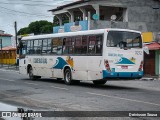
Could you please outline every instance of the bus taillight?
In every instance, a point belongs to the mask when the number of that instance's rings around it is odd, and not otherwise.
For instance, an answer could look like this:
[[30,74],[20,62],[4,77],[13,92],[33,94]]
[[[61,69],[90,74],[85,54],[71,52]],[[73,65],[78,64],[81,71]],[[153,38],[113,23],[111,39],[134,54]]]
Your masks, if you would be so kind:
[[106,31],[109,32],[108,28]]
[[143,61],[141,61],[141,63],[139,67],[139,71],[142,71],[143,67]]
[[111,71],[108,60],[105,60],[104,63],[105,63],[105,67],[107,71],[111,72]]
[[106,64],[106,68],[110,67],[109,66],[109,64]]

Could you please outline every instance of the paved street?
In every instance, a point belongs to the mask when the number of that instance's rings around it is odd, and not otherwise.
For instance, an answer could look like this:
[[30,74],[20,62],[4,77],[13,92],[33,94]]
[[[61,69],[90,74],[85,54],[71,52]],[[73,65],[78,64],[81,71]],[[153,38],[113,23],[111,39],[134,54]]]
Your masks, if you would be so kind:
[[[19,75],[18,71],[12,71],[0,69],[0,102],[27,109],[41,110],[72,111],[160,111],[160,81],[158,80],[151,81],[151,80],[146,81],[142,80],[128,81],[108,81],[105,85],[101,86],[97,86],[89,82],[82,82],[78,85],[73,85],[71,86],[65,85],[63,81],[59,81],[52,79],[43,78],[39,80],[33,81],[29,80],[27,75]],[[144,118],[149,120],[150,118]],[[129,117],[125,119],[130,119]]]

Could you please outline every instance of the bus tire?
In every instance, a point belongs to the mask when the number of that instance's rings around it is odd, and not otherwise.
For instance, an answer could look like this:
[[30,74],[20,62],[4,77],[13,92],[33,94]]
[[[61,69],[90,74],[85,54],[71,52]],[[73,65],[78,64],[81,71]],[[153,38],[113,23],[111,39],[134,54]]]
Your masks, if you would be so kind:
[[61,78],[55,78],[59,81],[61,81],[63,79]]
[[80,84],[80,80],[75,80],[74,79],[73,84],[78,85],[76,84]]
[[41,76],[35,76],[37,79],[41,79]]
[[34,76],[32,67],[29,68],[29,74],[28,72],[30,80],[35,80],[36,78],[36,76]]
[[103,85],[108,81],[104,80],[96,80],[92,82],[96,85]]
[[69,68],[67,68],[64,73],[64,78],[65,84],[69,85],[73,84],[72,76],[71,71]]

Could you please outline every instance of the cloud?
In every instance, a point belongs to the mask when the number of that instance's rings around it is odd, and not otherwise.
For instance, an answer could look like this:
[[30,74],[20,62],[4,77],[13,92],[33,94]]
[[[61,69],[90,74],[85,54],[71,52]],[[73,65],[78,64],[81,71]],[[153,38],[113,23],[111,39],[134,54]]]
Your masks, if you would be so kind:
[[50,11],[49,13],[48,10],[49,10],[66,3],[73,1],[74,0],[28,0],[30,1],[24,0],[1,0],[0,5],[0,29],[5,31],[5,32],[13,35],[15,34],[14,27],[14,22],[17,21],[18,31],[20,28],[27,27],[29,23],[34,21],[41,20],[47,20],[51,22],[53,21],[53,16]]

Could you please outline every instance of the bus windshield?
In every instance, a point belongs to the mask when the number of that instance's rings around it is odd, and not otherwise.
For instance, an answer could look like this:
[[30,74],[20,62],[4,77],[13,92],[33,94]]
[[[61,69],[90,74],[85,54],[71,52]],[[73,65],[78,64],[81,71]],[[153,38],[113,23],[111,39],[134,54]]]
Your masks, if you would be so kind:
[[110,31],[108,32],[107,43],[107,47],[113,47],[128,48],[142,48],[142,40],[141,35],[142,34],[133,32],[121,31]]

